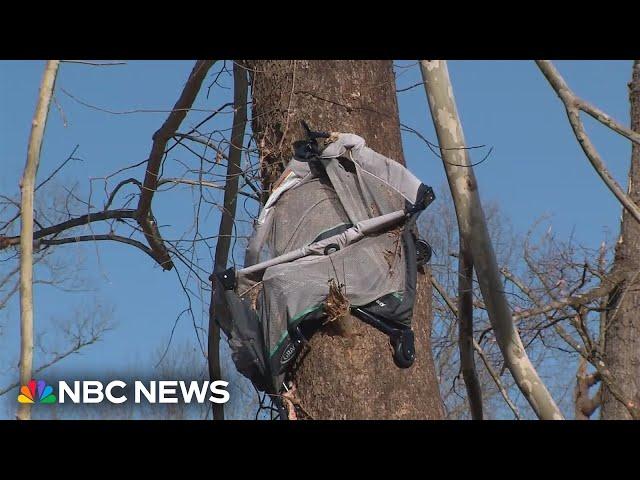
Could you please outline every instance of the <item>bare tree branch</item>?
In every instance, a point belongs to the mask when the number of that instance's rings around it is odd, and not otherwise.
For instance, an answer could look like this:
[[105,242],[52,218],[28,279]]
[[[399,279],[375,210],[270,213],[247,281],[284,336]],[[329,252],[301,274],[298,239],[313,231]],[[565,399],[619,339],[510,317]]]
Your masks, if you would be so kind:
[[[200,137],[189,134],[176,133],[174,137],[180,138],[184,138],[206,146],[212,149],[222,158],[229,162],[229,157],[216,145],[207,139],[204,139]],[[261,195],[261,192],[253,183],[247,176],[245,171],[242,170],[236,174],[241,175],[245,181],[248,186],[259,196]],[[243,192],[238,192],[241,194]]]
[[461,371],[466,388],[472,419],[477,420],[483,420],[482,393],[475,365],[473,350],[473,266],[471,253],[461,240],[460,245],[460,254],[458,260],[458,325],[459,335],[458,339]]
[[[243,69],[234,64],[234,113],[231,138],[229,149],[226,183],[224,194],[223,208],[219,226],[214,262],[214,272],[224,270],[227,264],[235,220],[239,183],[239,176],[242,172],[241,165],[241,159],[243,143],[247,120],[247,99],[248,91],[247,72]],[[209,375],[212,381],[219,380],[221,375],[219,345],[220,341],[220,331],[215,319],[214,293],[212,293],[210,308],[208,352]],[[214,420],[224,420],[224,412],[222,404],[212,404]]]
[[163,124],[154,134],[152,147],[148,159],[146,172],[138,205],[138,221],[150,246],[162,260],[161,266],[166,270],[173,268],[173,264],[161,236],[151,212],[151,203],[158,184],[160,168],[168,140],[174,135],[194,102],[208,71],[215,61],[209,60],[199,60],[195,64],[184,88],[172,111]]
[[116,195],[121,188],[125,185],[129,184],[133,184],[137,185],[142,190],[142,185],[140,181],[134,178],[130,178],[120,181],[116,186],[111,192],[107,201],[104,207],[105,212],[110,207]]
[[70,154],[45,180],[39,183],[35,189],[36,192],[39,189],[54,177],[70,160],[74,159],[74,156],[80,145],[76,145]]
[[139,241],[126,237],[124,237],[109,233],[111,234],[79,235],[81,236],[68,237],[56,239],[43,239],[36,241],[36,245],[45,245],[49,246],[83,242],[88,241],[100,241],[109,240],[127,244],[138,248],[151,257],[155,261],[159,263],[161,259],[157,259],[155,252]]
[[[33,241],[50,235],[57,234],[63,231],[76,227],[89,224],[94,222],[112,219],[136,219],[137,211],[132,209],[116,209],[83,215],[79,217],[73,218],[55,225],[41,229],[33,233]],[[6,237],[8,236],[0,236],[0,250],[20,244],[20,237],[16,236]]]
[[636,220],[640,223],[640,208],[622,188],[608,170],[586,132],[580,116],[580,110],[584,111],[622,135],[640,144],[640,135],[626,128],[619,125],[607,116],[577,97],[573,93],[552,63],[546,60],[539,60],[535,62],[565,106],[569,122],[580,145],[591,164],[605,184],[624,207]]
[[[577,308],[588,304],[608,295],[618,284],[623,277],[622,272],[612,272],[599,285],[584,293],[558,299],[552,301],[545,305],[521,311],[513,315],[515,320],[534,316],[547,313],[551,311],[569,307]],[[509,273],[509,278],[514,278],[513,274]]]
[[[158,187],[164,184],[169,183],[178,184],[182,184],[194,186],[201,186],[205,187],[218,189],[222,190],[226,189],[224,185],[206,181],[202,180],[195,180],[176,178],[162,178],[158,183]],[[237,194],[257,201],[261,200],[255,195],[245,192],[239,190]]]
[[80,60],[61,60],[61,63],[79,64],[91,66],[116,66],[125,65],[128,63],[126,62],[96,62]]
[[[597,344],[591,340],[583,322],[573,320],[572,324],[584,343],[583,345],[577,342],[558,321],[554,321],[552,325],[555,331],[562,340],[592,365],[596,370],[594,379],[601,380],[614,397],[623,405],[633,419],[640,419],[640,408],[634,401],[626,396],[620,387],[619,382],[602,360],[602,355],[597,349]],[[538,314],[547,313],[552,310],[562,311],[568,307],[572,307],[578,310],[584,305],[607,296],[623,277],[625,273],[618,271],[614,271],[608,276],[604,278],[598,286],[583,294],[552,301],[548,305],[528,310],[524,317]],[[518,285],[523,285],[522,281],[517,278],[514,274],[503,268],[503,273],[508,272],[508,278]],[[523,292],[527,294],[534,303],[539,303],[538,299],[534,296],[530,290],[525,288]],[[568,318],[577,317],[572,315]]]
[[[56,355],[49,361],[43,364],[34,370],[32,375],[35,375],[49,367],[63,360],[74,353],[78,353],[81,349],[94,343],[99,339],[100,332],[98,333],[94,333],[87,339],[83,339],[79,338],[77,342],[64,352]],[[13,389],[23,384],[20,382],[15,382],[0,389],[0,397]]]

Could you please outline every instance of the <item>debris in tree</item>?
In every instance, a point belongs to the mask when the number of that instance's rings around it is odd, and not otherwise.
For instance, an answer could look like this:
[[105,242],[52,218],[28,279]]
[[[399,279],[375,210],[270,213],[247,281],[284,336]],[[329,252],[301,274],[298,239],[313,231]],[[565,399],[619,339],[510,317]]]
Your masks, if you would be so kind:
[[300,402],[296,395],[296,389],[294,385],[291,388],[285,391],[282,395],[282,397],[287,408],[288,420],[297,420],[297,417],[295,405]]
[[350,303],[346,295],[346,290],[345,285],[337,282],[335,278],[330,278],[328,282],[329,286],[329,293],[327,296],[324,306],[325,312],[327,315],[327,323],[342,319],[349,315],[350,309]]
[[[251,380],[257,389],[269,393],[279,404],[280,416],[300,418],[300,409],[292,413],[285,397],[281,396],[285,378],[292,370],[305,346],[322,326],[339,330],[351,324],[351,315],[389,336],[393,347],[392,359],[399,368],[410,368],[415,360],[414,337],[411,327],[412,306],[415,300],[416,262],[406,263],[405,258],[416,258],[417,233],[414,228],[417,217],[434,199],[432,190],[400,164],[369,149],[362,138],[354,134],[315,132],[303,123],[306,139],[294,142],[294,156],[287,164],[261,211],[247,248],[244,269],[230,269],[215,273],[212,278],[216,285],[214,301],[224,307],[216,310],[219,314],[217,320],[228,338],[237,370]],[[261,283],[257,299],[238,295],[251,289]],[[349,338],[348,332],[339,332],[339,336]],[[325,147],[324,139],[334,140]],[[340,265],[340,273],[336,272],[335,265]]]

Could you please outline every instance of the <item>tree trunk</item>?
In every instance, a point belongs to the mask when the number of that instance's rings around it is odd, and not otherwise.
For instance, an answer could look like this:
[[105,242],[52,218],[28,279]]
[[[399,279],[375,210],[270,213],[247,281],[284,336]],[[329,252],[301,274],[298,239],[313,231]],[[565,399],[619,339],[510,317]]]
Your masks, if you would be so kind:
[[[623,270],[625,278],[610,299],[610,308],[604,333],[604,363],[612,374],[615,382],[625,398],[635,404],[630,406],[634,410],[640,407],[640,320],[638,313],[640,306],[640,225],[627,210],[623,209],[620,238],[616,247],[614,270]],[[632,78],[629,88],[631,115],[631,129],[640,133],[640,61],[636,60],[633,66]],[[631,419],[628,408],[615,398],[603,384],[601,419]],[[628,185],[628,194],[636,204],[640,203],[640,145],[633,143]]]
[[[214,263],[214,273],[226,269],[235,222],[239,182],[241,171],[241,160],[247,117],[247,98],[248,90],[246,69],[234,63],[233,73],[234,77],[234,113],[225,184],[223,207],[218,232]],[[220,341],[220,330],[214,319],[214,292],[212,292],[209,315],[209,327],[208,360],[210,381],[221,380],[221,371],[219,345]],[[213,403],[212,407],[214,420],[224,420],[224,405]]]
[[[40,157],[40,153],[59,64],[59,60],[48,60],[46,66],[40,88],[38,101],[32,123],[28,147],[27,158],[21,184],[21,221],[20,244],[20,310],[21,314],[20,323],[21,344],[20,355],[20,385],[27,385],[31,379],[33,364],[33,345],[34,339],[33,316],[33,234],[35,183]],[[16,417],[20,420],[27,420],[31,418],[31,405],[27,403],[19,403]]]
[[513,321],[510,308],[505,296],[492,242],[488,231],[475,176],[469,157],[445,61],[431,61],[421,60],[421,69],[428,101],[440,148],[441,155],[455,206],[461,244],[470,248],[473,264],[492,327],[506,364],[519,388],[539,418],[544,419],[563,419],[561,413],[529,359]]
[[[253,126],[261,152],[263,185],[268,192],[292,154],[291,143],[304,137],[299,120],[305,119],[312,129],[353,133],[362,136],[370,147],[384,155],[404,163],[395,90],[395,80],[391,61],[253,61],[247,62],[252,74]],[[404,371],[393,364],[387,337],[354,317],[343,320],[343,335],[332,335],[320,330],[312,339],[309,350],[295,374],[296,396],[306,414],[315,419],[439,419],[443,417],[443,408],[431,352],[430,333],[432,316],[431,305],[432,293],[428,274],[419,274],[418,289],[413,321],[416,338],[416,363]]]

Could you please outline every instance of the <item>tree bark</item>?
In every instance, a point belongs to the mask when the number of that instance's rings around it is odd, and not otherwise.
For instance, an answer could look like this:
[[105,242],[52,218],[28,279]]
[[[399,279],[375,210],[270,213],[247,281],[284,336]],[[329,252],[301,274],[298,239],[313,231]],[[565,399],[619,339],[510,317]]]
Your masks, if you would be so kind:
[[[616,248],[614,263],[614,270],[623,272],[624,279],[610,298],[609,311],[604,330],[604,367],[610,371],[617,386],[621,391],[623,397],[633,404],[624,406],[603,383],[601,419],[631,419],[630,409],[636,411],[640,408],[640,320],[638,313],[640,306],[640,224],[627,210],[623,209],[620,235]],[[633,65],[632,79],[629,85],[630,110],[631,114],[631,129],[636,132],[640,132],[640,61],[636,60]],[[628,183],[628,194],[636,204],[640,204],[640,145],[632,142],[632,152]]]
[[[252,75],[253,127],[261,152],[263,187],[268,192],[292,154],[291,143],[304,137],[299,120],[305,119],[313,129],[328,131],[355,133],[363,137],[371,148],[404,164],[393,69],[390,61],[297,61],[247,61]],[[393,364],[387,337],[359,320],[348,318],[342,321],[344,334],[331,336],[322,330],[312,338],[309,351],[303,359],[295,375],[297,400],[306,414],[313,419],[441,419],[444,413],[431,352],[430,335],[432,315],[431,306],[432,292],[428,274],[420,273],[413,322],[416,338],[417,360],[411,368],[402,371]]]
[[440,147],[440,151],[456,210],[461,244],[470,247],[473,265],[476,270],[479,284],[489,317],[506,364],[519,388],[539,418],[544,419],[563,419],[561,413],[529,359],[513,321],[511,311],[503,290],[500,274],[481,203],[477,182],[469,158],[445,61],[428,61],[422,60],[421,68],[430,109]]
[[[214,261],[214,271],[220,271],[226,269],[235,220],[240,175],[242,171],[241,166],[241,159],[243,148],[243,142],[247,119],[247,96],[248,92],[247,73],[245,69],[234,63],[233,73],[234,77],[234,115],[228,157],[228,162],[222,213],[219,226]],[[208,357],[210,379],[213,381],[221,379],[220,355],[219,354],[220,330],[214,319],[213,291],[210,307]],[[213,409],[214,420],[224,420],[224,411],[223,404],[214,404]]]
[[[42,143],[59,64],[59,60],[48,60],[46,66],[40,88],[38,101],[32,123],[32,127],[29,140],[26,164],[21,182],[21,221],[20,244],[20,310],[21,314],[20,325],[21,339],[20,362],[20,385],[27,385],[31,379],[33,366],[33,343],[34,339],[33,320],[33,237],[35,180],[39,164]],[[17,414],[18,420],[27,420],[31,418],[31,404],[19,404]]]

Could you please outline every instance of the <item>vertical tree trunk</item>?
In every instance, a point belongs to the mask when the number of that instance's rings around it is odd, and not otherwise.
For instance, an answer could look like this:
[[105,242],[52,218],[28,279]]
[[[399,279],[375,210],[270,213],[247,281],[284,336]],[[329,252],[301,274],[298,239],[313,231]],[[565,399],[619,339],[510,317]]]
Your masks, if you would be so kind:
[[530,361],[512,319],[511,311],[504,293],[493,246],[488,231],[474,172],[470,162],[445,61],[429,61],[421,60],[421,68],[430,109],[440,147],[440,151],[455,206],[462,246],[467,246],[471,249],[472,260],[489,317],[506,364],[519,388],[539,418],[544,419],[563,419],[561,413]]
[[[219,226],[214,261],[214,272],[226,269],[235,220],[239,182],[239,177],[242,171],[241,166],[241,159],[243,148],[243,143],[247,120],[247,98],[248,94],[247,71],[242,67],[234,63],[233,73],[234,77],[234,113],[229,152],[222,213]],[[212,381],[221,379],[220,354],[219,355],[220,330],[214,319],[213,291],[210,306],[208,349],[209,376]],[[212,404],[214,420],[224,420],[224,409],[223,404]]]
[[[38,168],[42,142],[60,60],[49,60],[46,65],[40,88],[38,101],[32,123],[32,127],[29,140],[26,164],[21,182],[21,221],[20,244],[20,310],[21,314],[20,325],[21,339],[20,362],[20,385],[27,385],[31,379],[33,362],[33,238],[35,181]],[[17,411],[17,418],[21,420],[27,420],[31,418],[30,404],[20,404]]]
[[[625,271],[625,279],[610,300],[610,308],[604,332],[605,338],[605,350],[604,361],[625,398],[631,399],[634,404],[631,408],[638,408],[640,404],[640,318],[638,314],[640,306],[640,225],[627,210],[623,209],[620,237],[616,249],[614,269]],[[640,61],[636,60],[633,65],[632,79],[629,85],[629,89],[632,131],[640,132]],[[628,409],[612,395],[610,391],[603,384],[601,419],[631,419]],[[636,204],[640,203],[640,145],[633,143],[631,163],[628,182],[628,194]]]
[[[291,156],[291,142],[303,138],[300,120],[305,119],[313,129],[354,133],[363,137],[371,148],[400,162],[404,162],[393,71],[391,61],[298,61],[251,61],[246,63],[252,69],[253,127],[261,150],[264,187],[268,190]],[[345,334],[331,336],[321,331],[313,337],[310,349],[296,373],[297,396],[303,409],[314,419],[440,419],[444,415],[431,352],[430,333],[432,316],[431,305],[431,287],[427,275],[419,273],[418,292],[413,319],[416,336],[417,360],[410,369],[402,370],[393,365],[387,337],[356,319],[348,318],[343,321]]]

